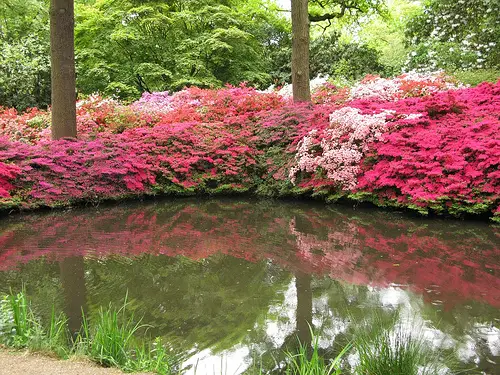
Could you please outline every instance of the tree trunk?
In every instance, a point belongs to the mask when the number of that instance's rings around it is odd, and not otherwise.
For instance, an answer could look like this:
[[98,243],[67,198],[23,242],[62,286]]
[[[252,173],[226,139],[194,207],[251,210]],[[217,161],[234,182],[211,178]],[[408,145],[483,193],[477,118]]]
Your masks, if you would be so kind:
[[291,0],[292,26],[292,74],[293,100],[296,102],[311,102],[311,97],[310,89],[309,66],[310,25],[308,11],[308,0]]
[[50,9],[51,58],[51,81],[52,91],[51,95],[52,113],[52,139],[59,139],[65,137],[76,137],[77,133],[76,126],[76,86],[74,48],[74,0],[51,0]]

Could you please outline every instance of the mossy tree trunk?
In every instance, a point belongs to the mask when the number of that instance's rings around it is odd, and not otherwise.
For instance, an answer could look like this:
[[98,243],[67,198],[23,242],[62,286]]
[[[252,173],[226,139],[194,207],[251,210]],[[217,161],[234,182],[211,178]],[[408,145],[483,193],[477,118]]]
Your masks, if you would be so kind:
[[296,102],[311,102],[309,67],[310,26],[308,10],[308,0],[291,0],[292,32],[292,74],[293,100]]
[[52,113],[52,139],[58,139],[66,137],[76,137],[77,133],[76,126],[76,83],[75,68],[74,45],[74,0],[51,0],[50,7],[51,62],[51,81],[52,91],[51,95]]

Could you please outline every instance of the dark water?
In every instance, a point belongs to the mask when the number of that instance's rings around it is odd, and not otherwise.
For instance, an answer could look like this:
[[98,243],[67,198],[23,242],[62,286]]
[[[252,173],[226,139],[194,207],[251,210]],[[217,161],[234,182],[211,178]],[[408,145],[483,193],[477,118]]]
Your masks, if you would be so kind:
[[120,305],[127,293],[136,316],[144,316],[143,323],[152,325],[149,334],[164,337],[183,358],[186,366],[197,363],[197,374],[220,373],[221,365],[225,374],[241,373],[259,358],[265,368],[273,368],[279,360],[282,350],[299,337],[308,340],[308,321],[321,333],[320,345],[325,355],[334,355],[351,337],[357,321],[413,323],[432,347],[448,350],[467,368],[474,368],[488,374],[500,374],[500,230],[483,223],[437,220],[411,219],[401,214],[301,203],[223,200],[182,200],[171,202],[143,203],[0,219],[0,291],[19,290],[24,282],[29,297],[41,316],[48,316],[53,306],[67,314],[73,327],[77,327],[82,306],[92,316],[101,306]]

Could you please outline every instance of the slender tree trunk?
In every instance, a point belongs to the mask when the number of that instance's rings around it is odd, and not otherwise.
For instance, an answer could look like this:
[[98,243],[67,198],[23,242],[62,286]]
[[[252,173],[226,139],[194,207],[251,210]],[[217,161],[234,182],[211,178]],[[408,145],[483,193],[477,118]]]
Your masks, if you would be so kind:
[[51,81],[52,91],[51,95],[52,113],[52,139],[59,139],[65,137],[76,137],[77,133],[76,128],[76,88],[74,46],[74,0],[51,0],[50,7],[51,58]]
[[308,0],[291,0],[292,26],[292,74],[293,100],[296,102],[311,102],[309,70],[309,56],[310,34],[310,27],[308,11]]

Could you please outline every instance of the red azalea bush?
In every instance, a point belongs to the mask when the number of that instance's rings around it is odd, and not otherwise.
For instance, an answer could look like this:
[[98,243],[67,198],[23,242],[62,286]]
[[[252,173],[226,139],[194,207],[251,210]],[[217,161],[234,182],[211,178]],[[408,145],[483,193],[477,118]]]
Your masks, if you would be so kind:
[[[129,195],[165,193],[180,194],[253,191],[263,195],[317,195],[332,200],[342,197],[373,202],[378,205],[405,206],[425,213],[431,210],[455,215],[493,212],[498,218],[500,195],[500,119],[500,83],[443,91],[455,87],[444,78],[425,78],[408,75],[391,81],[371,78],[350,91],[326,85],[316,92],[316,104],[294,104],[275,93],[262,93],[244,86],[212,90],[190,88],[172,95],[165,93],[148,94],[128,107],[114,100],[94,96],[78,103],[78,140],[49,141],[48,113],[35,109],[21,114],[5,108],[0,111],[0,135],[8,137],[0,141],[0,203],[7,207],[67,204],[73,201],[112,198]],[[383,92],[380,97],[372,97],[373,92]]]
[[[351,111],[346,115],[343,109],[334,111],[330,117],[336,120],[328,126],[321,128],[313,127],[300,141],[296,158],[297,163],[292,172],[303,170],[298,186],[325,192],[336,181],[336,193],[348,183],[352,198],[372,200],[375,204],[409,206],[424,213],[430,209],[457,214],[469,212],[478,213],[497,209],[500,198],[500,137],[500,82],[496,84],[484,84],[477,87],[436,93],[422,98],[418,97],[402,99],[394,102],[371,100],[354,100],[345,104],[361,113],[353,122]],[[373,142],[373,134],[367,127],[373,117],[386,113],[386,126]],[[343,176],[348,168],[357,168],[356,182],[351,180],[353,175]],[[344,129],[332,139],[331,133]],[[348,130],[345,124],[351,124]]]

